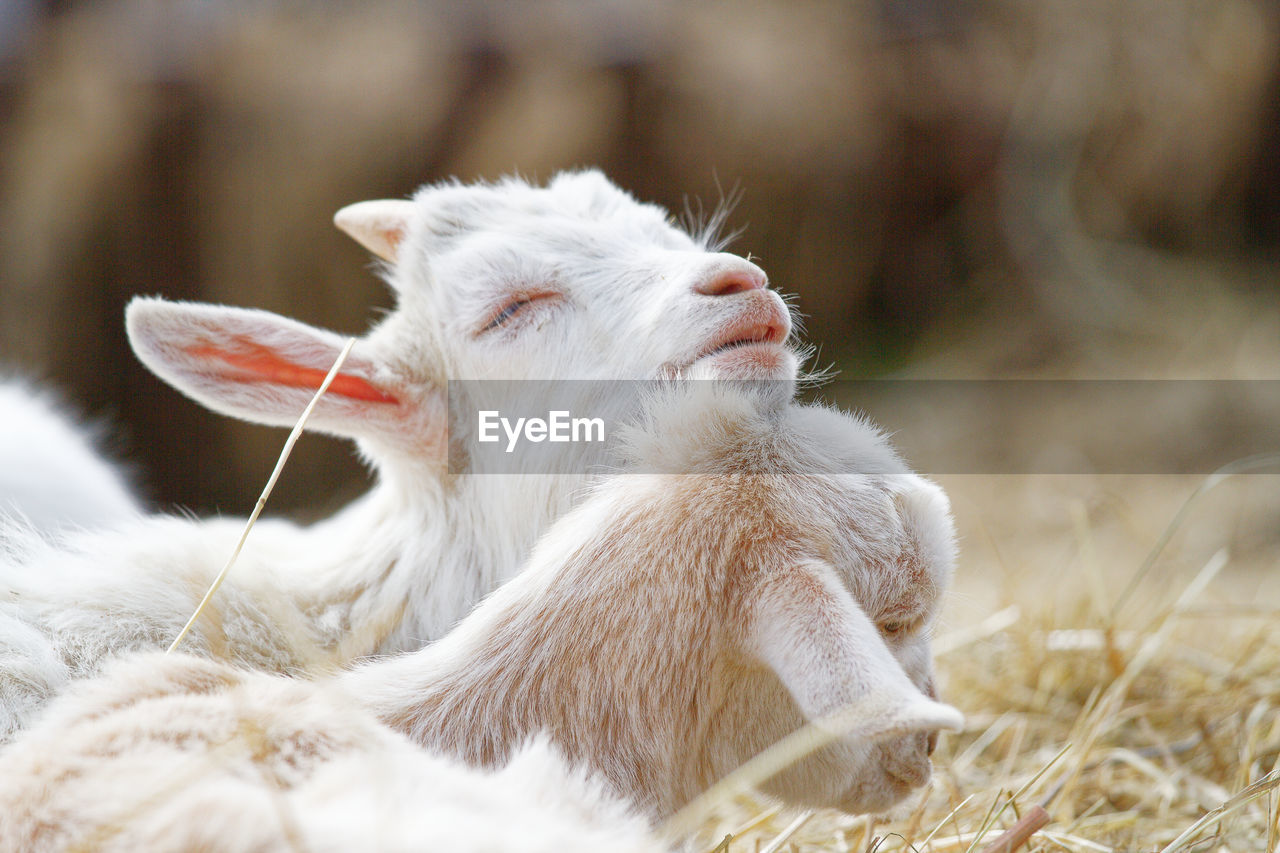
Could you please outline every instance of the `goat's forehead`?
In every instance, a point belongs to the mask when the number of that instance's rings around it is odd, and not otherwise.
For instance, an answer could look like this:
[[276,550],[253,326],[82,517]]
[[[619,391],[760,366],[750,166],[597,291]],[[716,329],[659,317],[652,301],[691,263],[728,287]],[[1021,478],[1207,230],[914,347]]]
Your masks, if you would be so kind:
[[562,175],[543,188],[513,178],[496,184],[438,186],[425,188],[416,195],[417,214],[416,229],[420,239],[444,250],[452,247],[468,235],[488,232],[508,238],[540,238],[552,251],[572,250],[574,244],[590,237],[597,247],[608,238],[666,246],[693,246],[693,238],[674,226],[668,213],[659,206],[640,203],[595,172]]
[[900,545],[903,537],[902,525],[895,509],[892,490],[887,487],[883,477],[854,474],[793,478],[792,486],[797,493],[779,504],[779,511],[784,512],[813,539],[821,540],[825,548],[837,553],[848,548],[867,550],[888,550]]
[[690,554],[693,558],[754,567],[767,572],[780,561],[816,560],[831,566],[872,616],[881,617],[895,613],[905,616],[931,611],[950,580],[953,559],[949,517],[943,504],[923,512],[903,504],[903,497],[924,481],[892,475],[735,474],[620,476],[606,491],[613,503],[597,517],[600,541],[612,542],[618,534],[618,520],[626,517],[626,536],[638,547]]
[[858,598],[876,609],[915,611],[932,603],[949,582],[954,558],[951,522],[945,503],[921,505],[918,492],[932,488],[914,475],[875,475],[845,474],[811,478],[791,496],[775,502],[775,511],[788,519],[788,525],[804,549],[829,562],[844,575]]
[[898,552],[905,541],[904,527],[894,501],[894,489],[888,488],[884,477],[860,475],[799,474],[789,473],[769,473],[693,474],[678,478],[684,488],[655,490],[655,501],[675,511],[675,517],[689,517],[689,511],[697,506],[696,515],[722,519],[726,525],[767,532],[771,538],[783,540],[824,559],[840,558],[852,553],[879,556]]

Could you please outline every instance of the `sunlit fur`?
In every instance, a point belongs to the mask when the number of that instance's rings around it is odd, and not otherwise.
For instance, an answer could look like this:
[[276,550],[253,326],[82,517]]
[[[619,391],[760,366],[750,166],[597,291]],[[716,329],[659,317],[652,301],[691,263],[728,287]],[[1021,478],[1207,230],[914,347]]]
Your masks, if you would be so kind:
[[[185,643],[190,651],[278,672],[320,671],[371,653],[411,650],[441,635],[489,591],[515,572],[539,534],[570,506],[586,482],[584,476],[456,476],[446,466],[448,419],[447,378],[647,378],[677,374],[728,325],[785,310],[772,290],[711,297],[695,289],[720,274],[764,276],[758,268],[737,256],[715,253],[670,223],[663,209],[636,201],[595,171],[560,175],[543,189],[513,178],[491,185],[448,184],[425,189],[375,222],[385,246],[396,246],[396,261],[384,271],[397,296],[397,307],[357,343],[343,374],[396,402],[369,402],[331,393],[322,399],[311,426],[354,439],[378,476],[373,490],[332,517],[306,528],[279,519],[259,522],[229,579]],[[48,543],[19,524],[0,526],[0,736],[2,741],[69,680],[96,672],[104,659],[121,651],[163,647],[173,639],[230,553],[244,523],[238,519],[193,520],[157,517]],[[281,361],[323,376],[346,341],[342,336],[263,311],[139,298],[127,311],[131,342],[143,361],[163,379],[218,412],[268,424],[292,426],[313,390],[257,380],[204,353],[251,345]],[[550,287],[560,294],[486,333],[485,321],[511,294]],[[775,378],[794,378],[798,359],[789,348],[779,348]],[[714,377],[716,364],[702,361],[689,374]]]

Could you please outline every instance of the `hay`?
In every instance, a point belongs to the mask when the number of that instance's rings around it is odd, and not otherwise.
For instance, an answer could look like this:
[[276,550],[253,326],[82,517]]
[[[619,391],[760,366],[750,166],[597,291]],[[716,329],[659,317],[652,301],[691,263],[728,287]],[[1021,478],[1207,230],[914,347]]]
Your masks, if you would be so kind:
[[[1144,560],[1136,588],[1124,570],[1088,579],[1087,590],[1065,594],[1068,584],[1030,586],[982,621],[939,637],[935,645],[946,699],[967,713],[966,731],[944,737],[934,758],[935,776],[925,792],[889,819],[821,812],[793,830],[791,811],[768,811],[765,800],[740,795],[703,828],[694,849],[741,853],[767,849],[802,851],[1062,851],[1267,851],[1280,850],[1280,635],[1275,609],[1262,602],[1206,604],[1206,587],[1231,561],[1219,550],[1190,581],[1158,583]],[[1040,806],[1048,813],[1048,825],[1035,827]],[[1164,550],[1172,530],[1154,540]],[[1100,606],[1099,595],[1124,607]],[[1171,529],[1185,520],[1180,511]]]
[[[950,684],[946,697],[966,710],[970,721],[964,734],[946,737],[935,756],[935,779],[915,808],[889,823],[822,813],[791,840],[796,850],[978,850],[1039,804],[1047,808],[1052,822],[1031,840],[1028,850],[1118,851],[1123,850],[1277,850],[1280,780],[1275,769],[1280,748],[1280,633],[1272,621],[1247,612],[1236,620],[1216,622],[1211,634],[1195,619],[1170,617],[1164,636],[1158,630],[1142,635],[1138,648],[1150,650],[1149,660],[1128,681],[1114,675],[1108,647],[1051,650],[1044,640],[1057,627],[1030,618],[940,662]],[[704,835],[717,838],[732,834],[726,853],[766,847],[792,816],[784,811],[742,831],[733,830],[764,804],[741,797]],[[1060,750],[1063,757],[1043,775],[1038,775]]]

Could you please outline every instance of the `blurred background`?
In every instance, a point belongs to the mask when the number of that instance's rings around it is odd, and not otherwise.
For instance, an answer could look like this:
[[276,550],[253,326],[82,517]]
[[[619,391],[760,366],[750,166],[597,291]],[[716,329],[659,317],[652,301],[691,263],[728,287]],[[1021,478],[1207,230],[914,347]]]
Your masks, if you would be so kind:
[[[758,258],[777,289],[797,295],[818,360],[849,377],[1280,377],[1280,8],[1263,0],[735,0],[731,2],[202,2],[198,0],[0,0],[0,369],[52,381],[85,414],[109,422],[113,452],[134,464],[142,490],[155,505],[242,514],[250,509],[283,441],[283,432],[236,424],[189,403],[138,367],[123,338],[122,307],[136,293],[261,307],[342,332],[359,333],[391,302],[362,249],[331,227],[332,212],[353,200],[405,196],[423,182],[519,174],[544,179],[559,168],[596,164],[638,197],[677,210],[742,194],[729,225],[746,229],[732,250]],[[303,443],[273,499],[273,510],[323,512],[364,488],[362,472],[345,445],[314,437]]]

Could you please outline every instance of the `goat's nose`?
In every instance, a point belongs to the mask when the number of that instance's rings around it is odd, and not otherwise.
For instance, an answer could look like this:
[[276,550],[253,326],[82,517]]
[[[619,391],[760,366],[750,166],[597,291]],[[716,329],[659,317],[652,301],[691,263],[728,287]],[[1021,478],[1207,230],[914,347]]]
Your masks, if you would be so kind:
[[705,275],[694,284],[693,289],[696,293],[709,296],[726,296],[748,291],[766,288],[768,283],[764,273],[757,268],[744,266],[714,270]]

